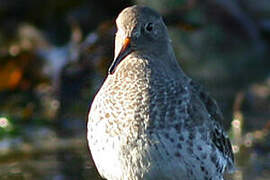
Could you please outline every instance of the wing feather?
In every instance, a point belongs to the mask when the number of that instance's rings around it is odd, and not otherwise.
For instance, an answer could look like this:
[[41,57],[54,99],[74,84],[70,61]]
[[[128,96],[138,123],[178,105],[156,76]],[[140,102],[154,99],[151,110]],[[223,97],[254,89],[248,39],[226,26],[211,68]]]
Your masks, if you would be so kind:
[[234,157],[230,140],[228,136],[225,131],[221,125],[222,120],[224,119],[222,114],[215,100],[206,92],[202,86],[195,82],[191,80],[190,83],[191,88],[193,92],[193,93],[197,94],[207,110],[212,120],[212,123],[213,127],[210,134],[213,143],[222,154],[227,161],[226,171],[227,169],[229,173],[234,171]]

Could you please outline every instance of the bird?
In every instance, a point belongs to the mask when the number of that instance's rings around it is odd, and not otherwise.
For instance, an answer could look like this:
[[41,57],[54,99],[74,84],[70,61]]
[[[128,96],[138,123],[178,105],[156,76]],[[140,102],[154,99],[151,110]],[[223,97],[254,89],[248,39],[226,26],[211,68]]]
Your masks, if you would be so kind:
[[225,172],[233,172],[235,168],[231,142],[222,125],[223,116],[216,102],[203,87],[185,74],[176,58],[166,26],[160,14],[151,8],[146,6],[135,5],[126,8],[120,12],[116,20],[117,31],[115,35],[115,55],[105,80],[95,96],[89,110],[87,126],[87,141],[95,165],[101,177],[110,180],[222,180]]

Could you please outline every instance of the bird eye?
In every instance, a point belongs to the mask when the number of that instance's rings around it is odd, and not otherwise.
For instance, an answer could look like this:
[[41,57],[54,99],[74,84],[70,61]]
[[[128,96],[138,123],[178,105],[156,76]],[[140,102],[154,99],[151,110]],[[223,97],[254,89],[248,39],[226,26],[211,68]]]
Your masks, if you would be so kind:
[[153,24],[152,23],[148,23],[147,25],[146,23],[145,29],[149,32],[151,32],[153,29]]

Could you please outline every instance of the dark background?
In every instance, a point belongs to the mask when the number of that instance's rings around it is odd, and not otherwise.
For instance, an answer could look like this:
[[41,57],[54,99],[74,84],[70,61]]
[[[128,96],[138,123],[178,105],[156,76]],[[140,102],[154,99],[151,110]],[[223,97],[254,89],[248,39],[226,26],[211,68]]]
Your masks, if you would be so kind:
[[122,9],[132,4],[145,4],[155,9],[162,14],[168,27],[176,54],[182,67],[187,74],[205,86],[217,100],[225,117],[223,122],[232,140],[236,158],[237,172],[226,179],[241,180],[270,179],[270,134],[270,18],[270,0],[264,0],[160,0],[114,1],[60,0],[0,0],[0,179],[53,179],[57,180],[68,179],[100,179],[91,161],[86,142],[86,122],[88,110],[94,95],[103,81],[113,56],[115,26],[114,20]]

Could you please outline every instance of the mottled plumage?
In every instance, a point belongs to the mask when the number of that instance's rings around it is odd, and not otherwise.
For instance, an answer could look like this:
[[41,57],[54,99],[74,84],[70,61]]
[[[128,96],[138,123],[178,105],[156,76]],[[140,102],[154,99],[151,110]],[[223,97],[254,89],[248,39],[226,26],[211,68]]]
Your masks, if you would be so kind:
[[216,102],[197,84],[184,74],[177,62],[170,41],[165,24],[159,14],[149,8],[140,6],[133,6],[123,10],[117,18],[118,31],[116,35],[115,52],[115,59],[110,69],[107,78],[95,97],[90,109],[88,121],[88,143],[96,166],[101,176],[109,180],[178,180],[182,179],[192,180],[209,179],[216,180],[223,179],[223,173],[227,170],[233,170],[233,156],[230,142],[220,123],[222,116]]

